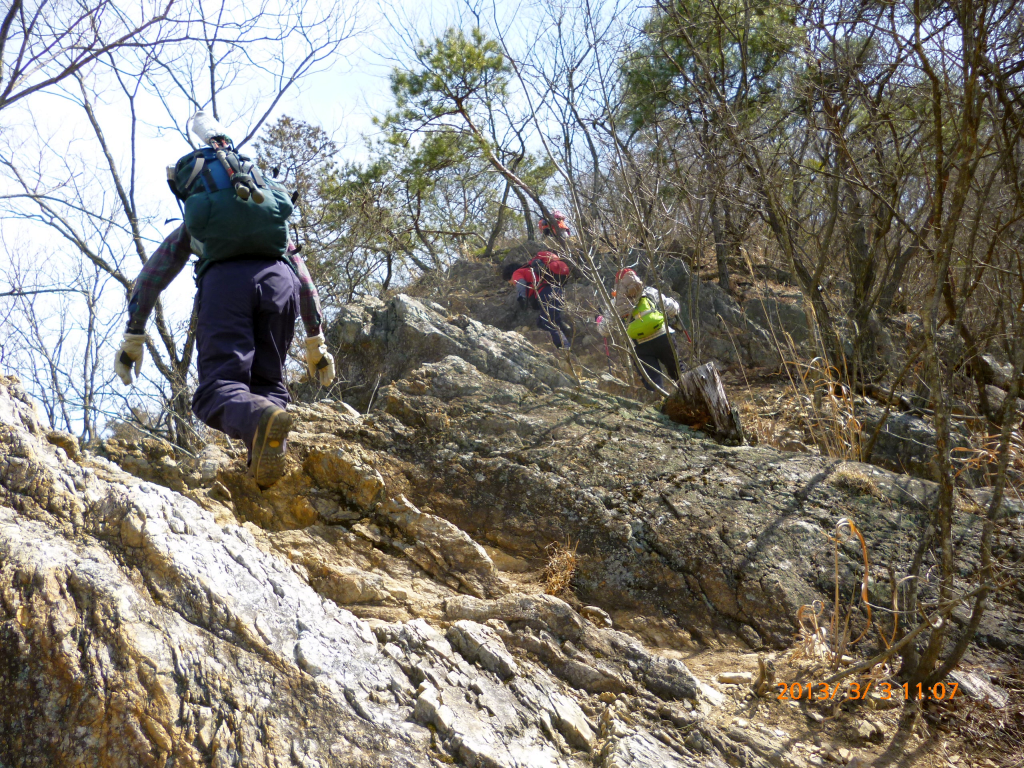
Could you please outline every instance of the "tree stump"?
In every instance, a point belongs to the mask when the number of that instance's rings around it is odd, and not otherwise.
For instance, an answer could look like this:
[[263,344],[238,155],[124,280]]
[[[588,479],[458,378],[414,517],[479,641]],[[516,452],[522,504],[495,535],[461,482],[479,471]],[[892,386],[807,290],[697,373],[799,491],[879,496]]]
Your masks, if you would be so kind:
[[679,389],[664,401],[661,411],[673,421],[704,432],[715,438],[743,443],[743,434],[738,413],[730,404],[717,369],[714,363],[710,362],[684,373],[679,382]]

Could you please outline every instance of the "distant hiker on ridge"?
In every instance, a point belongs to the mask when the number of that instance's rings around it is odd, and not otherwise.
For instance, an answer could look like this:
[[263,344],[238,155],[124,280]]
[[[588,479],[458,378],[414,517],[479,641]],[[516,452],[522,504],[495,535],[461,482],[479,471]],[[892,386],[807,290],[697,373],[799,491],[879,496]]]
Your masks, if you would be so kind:
[[561,211],[556,211],[551,215],[554,222],[554,228],[550,225],[546,218],[542,217],[538,220],[538,228],[542,238],[552,236],[556,231],[562,238],[566,238],[570,236],[570,230],[564,215]]
[[234,151],[225,129],[200,111],[192,118],[191,131],[207,146],[190,153],[168,168],[168,181],[174,193],[184,202],[184,222],[162,242],[142,269],[129,300],[127,326],[114,368],[125,385],[132,385],[132,367],[138,376],[144,357],[146,323],[161,291],[180,273],[194,251],[197,255],[197,360],[199,383],[192,400],[193,413],[205,424],[245,443],[249,451],[249,470],[259,486],[267,488],[283,476],[287,437],[294,419],[285,409],[290,399],[283,372],[298,312],[306,329],[306,363],[311,376],[327,387],[335,377],[334,359],[326,350],[318,295],[302,259],[288,241],[287,221],[293,204],[284,188]]

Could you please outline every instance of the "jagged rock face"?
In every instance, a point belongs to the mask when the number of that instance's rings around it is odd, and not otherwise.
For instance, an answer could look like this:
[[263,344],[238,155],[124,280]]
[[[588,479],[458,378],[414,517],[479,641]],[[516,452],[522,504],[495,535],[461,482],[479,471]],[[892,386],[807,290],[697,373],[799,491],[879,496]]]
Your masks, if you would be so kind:
[[403,377],[420,363],[439,360],[449,355],[458,356],[489,375],[533,389],[548,390],[554,387],[572,385],[573,381],[558,369],[553,357],[541,353],[519,334],[507,333],[463,315],[450,318],[442,306],[400,295],[386,303],[372,298],[364,298],[344,308],[328,331],[329,342],[341,350],[341,371],[349,381],[362,387],[352,398],[365,407],[373,396],[376,386]]
[[[832,592],[835,572],[831,536],[839,519],[850,516],[867,536],[874,562],[905,563],[934,496],[933,485],[867,466],[848,464],[876,489],[871,493],[843,487],[840,462],[754,447],[727,448],[707,440],[632,401],[583,388],[531,389],[496,370],[489,376],[459,355],[438,361],[409,348],[405,358],[412,369],[417,358],[427,362],[378,392],[375,404],[376,445],[406,464],[399,482],[403,494],[487,545],[539,560],[556,542],[577,541],[584,556],[575,584],[582,600],[600,605],[625,623],[628,612],[648,613],[653,604],[668,627],[649,618],[638,621],[637,631],[673,635],[675,644],[729,642],[738,635],[749,645],[785,646],[792,640],[798,608]],[[855,590],[861,571],[854,548],[840,552],[840,584],[846,590]],[[990,632],[1015,647],[1024,637],[1004,630]],[[976,553],[964,550],[964,568],[976,562]],[[969,539],[975,535],[967,517],[961,530]],[[887,589],[878,584],[878,599],[888,604]],[[372,355],[372,343],[361,352]]]
[[[667,650],[719,644],[789,644],[797,608],[832,589],[833,553],[828,537],[839,517],[852,515],[866,535],[875,560],[899,565],[909,555],[908,528],[927,508],[930,485],[868,468],[875,493],[862,496],[834,481],[833,463],[761,449],[722,448],[628,399],[561,384],[560,373],[523,338],[458,318],[450,322],[418,301],[403,296],[388,305],[367,302],[348,309],[346,356],[379,384],[368,417],[331,402],[296,406],[287,475],[266,493],[258,490],[228,446],[176,467],[153,456],[154,446],[111,443],[103,451],[159,485],[130,474],[105,457],[43,431],[14,380],[0,380],[0,707],[0,742],[18,765],[411,766],[718,766],[736,762],[761,768],[768,754],[712,727],[705,718],[715,696]],[[540,592],[548,544],[578,544],[579,569],[564,600]],[[840,586],[852,594],[860,580],[858,548],[840,550]],[[1021,644],[1010,613],[1007,644]]]
[[[570,766],[630,764],[630,754],[659,755],[664,765],[715,764],[716,729],[701,723],[687,747],[685,733],[673,737],[636,723],[628,729],[613,715],[597,719],[596,699],[565,680],[602,675],[635,700],[635,717],[696,723],[704,702],[699,684],[681,663],[657,658],[627,635],[596,627],[559,599],[538,594],[488,599],[508,589],[484,550],[453,525],[419,510],[398,494],[376,503],[357,534],[320,526],[269,534],[255,524],[224,523],[223,504],[205,492],[194,495],[208,507],[167,488],[138,480],[104,458],[84,453],[76,464],[65,450],[48,441],[15,381],[0,381],[0,585],[0,736],[4,758],[18,765],[429,766],[455,762],[469,766]],[[424,613],[448,616],[446,632],[419,618],[394,622],[361,620],[338,604],[367,598],[366,590],[345,589],[346,576]],[[352,477],[361,463],[337,459],[332,492],[347,505],[371,504]],[[621,647],[629,667],[593,655]],[[414,596],[398,585],[402,576],[407,584],[426,583]],[[332,472],[321,464],[314,474],[327,484]],[[536,645],[535,657],[511,650]],[[231,468],[220,473],[222,480],[241,473]],[[329,489],[310,484],[310,494]]]

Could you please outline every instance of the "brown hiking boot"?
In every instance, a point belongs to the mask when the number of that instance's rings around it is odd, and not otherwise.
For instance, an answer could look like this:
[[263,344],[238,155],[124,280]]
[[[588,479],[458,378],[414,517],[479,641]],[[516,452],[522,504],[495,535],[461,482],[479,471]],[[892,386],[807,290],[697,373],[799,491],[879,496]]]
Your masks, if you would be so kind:
[[272,405],[262,411],[253,442],[249,472],[261,488],[267,488],[279,480],[284,473],[287,435],[293,424],[293,416],[283,409]]

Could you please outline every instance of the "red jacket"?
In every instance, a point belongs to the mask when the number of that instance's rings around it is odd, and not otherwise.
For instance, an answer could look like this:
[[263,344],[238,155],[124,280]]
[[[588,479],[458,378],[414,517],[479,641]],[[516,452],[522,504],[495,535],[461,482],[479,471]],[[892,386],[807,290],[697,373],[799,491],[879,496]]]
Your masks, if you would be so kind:
[[537,296],[544,286],[543,280],[539,282],[532,268],[527,265],[515,271],[512,275],[511,279],[513,284],[517,284],[522,281],[527,286],[527,297]]

